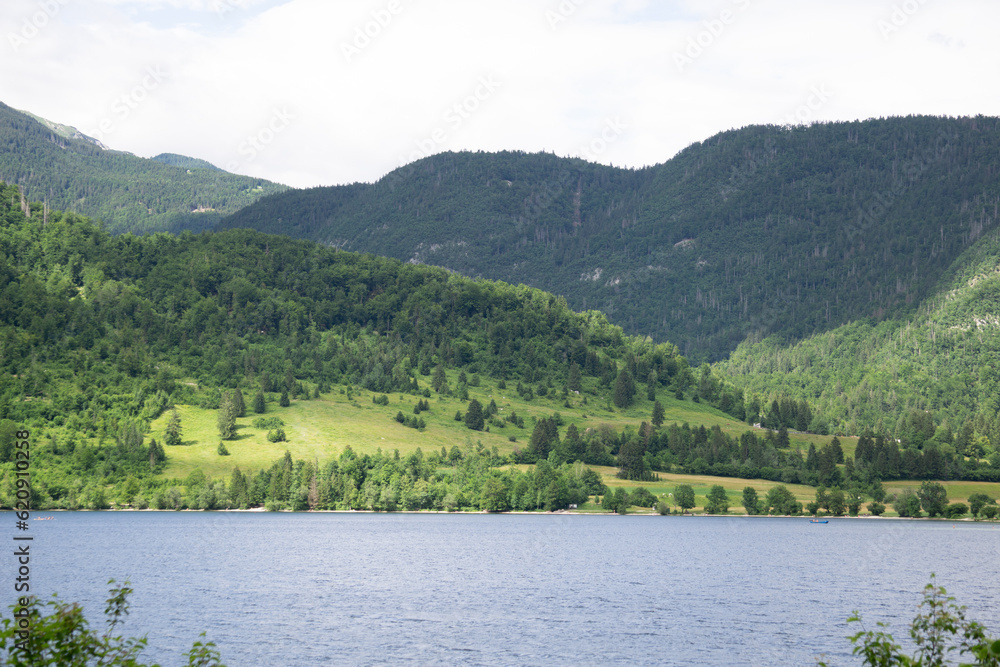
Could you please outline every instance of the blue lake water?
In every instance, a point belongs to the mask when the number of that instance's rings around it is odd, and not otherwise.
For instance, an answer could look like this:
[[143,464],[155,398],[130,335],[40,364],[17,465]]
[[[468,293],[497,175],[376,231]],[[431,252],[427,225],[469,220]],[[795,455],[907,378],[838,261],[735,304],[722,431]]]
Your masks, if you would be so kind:
[[[904,639],[931,573],[995,635],[1000,634],[1000,528],[997,524],[843,519],[816,526],[803,519],[613,516],[194,513],[79,513],[56,513],[53,521],[31,522],[34,593],[82,602],[93,625],[101,624],[108,579],[130,580],[135,592],[124,634],[150,636],[146,659],[176,665],[202,630],[217,644],[227,665],[408,664],[529,664],[810,665],[822,654],[835,664],[853,664],[845,619],[859,609],[870,628],[879,620],[891,620],[898,640]],[[0,558],[3,581],[12,582],[13,558]],[[3,583],[3,604],[10,604],[12,584]]]

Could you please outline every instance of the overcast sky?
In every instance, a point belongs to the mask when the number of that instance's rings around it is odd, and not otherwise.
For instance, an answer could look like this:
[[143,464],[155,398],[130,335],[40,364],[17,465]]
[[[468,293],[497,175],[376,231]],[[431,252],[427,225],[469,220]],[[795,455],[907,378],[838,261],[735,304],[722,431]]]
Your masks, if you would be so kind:
[[622,166],[662,163],[686,146],[724,130],[752,124],[847,120],[906,114],[1000,115],[1000,39],[1000,2],[993,0],[710,0],[702,1],[568,0],[3,0],[0,10],[0,102],[80,129],[108,146],[148,157],[167,151],[202,158],[229,170],[300,187],[375,180],[403,163],[448,149],[545,151]]

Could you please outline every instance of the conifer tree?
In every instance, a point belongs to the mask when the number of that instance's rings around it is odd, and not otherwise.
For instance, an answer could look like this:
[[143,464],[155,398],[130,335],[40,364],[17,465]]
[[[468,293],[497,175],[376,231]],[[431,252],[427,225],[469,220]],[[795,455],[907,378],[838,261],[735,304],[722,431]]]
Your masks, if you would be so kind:
[[172,412],[167,425],[164,439],[166,446],[178,446],[182,444],[182,429],[179,415],[175,407]]
[[665,414],[664,409],[662,405],[659,401],[655,401],[651,419],[653,425],[657,427],[661,426],[663,423],[665,418]]
[[288,392],[287,390],[283,390],[280,397],[279,402],[280,407],[290,407],[290,402]]
[[567,386],[570,391],[580,391],[582,386],[581,375],[579,365],[575,362],[571,362],[569,369],[569,372]]
[[244,398],[240,389],[236,387],[231,393],[235,415],[237,418],[245,416],[246,410],[246,406]]
[[632,402],[635,392],[635,384],[633,379],[628,370],[623,368],[619,373],[615,383],[613,400],[616,406],[621,409],[627,408]]
[[253,411],[258,414],[263,414],[266,409],[266,402],[263,390],[259,389],[255,395],[253,400],[252,407]]
[[472,399],[469,404],[465,416],[465,425],[470,429],[479,431],[483,430],[485,423],[482,406],[478,400]]
[[233,439],[236,434],[236,407],[233,396],[231,392],[227,392],[223,395],[218,414],[217,425],[220,436],[223,440]]

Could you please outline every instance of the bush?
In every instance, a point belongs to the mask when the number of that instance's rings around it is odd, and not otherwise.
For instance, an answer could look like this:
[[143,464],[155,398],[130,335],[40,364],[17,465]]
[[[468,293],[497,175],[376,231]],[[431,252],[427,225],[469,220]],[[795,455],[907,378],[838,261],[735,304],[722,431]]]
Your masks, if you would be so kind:
[[628,504],[632,506],[644,507],[651,508],[657,503],[657,499],[649,490],[644,487],[640,487],[631,491],[628,495]]
[[217,448],[217,453],[221,456],[229,456],[230,454],[223,442],[220,442]]
[[872,502],[868,504],[869,512],[874,516],[880,516],[884,513],[886,509],[885,505],[879,502]]
[[252,426],[257,429],[266,430],[280,428],[285,425],[282,419],[274,416],[269,417],[264,417],[253,419]]
[[270,430],[267,434],[268,441],[274,443],[278,442],[282,442],[286,440],[286,435],[282,428],[278,428],[276,429]]
[[[147,645],[147,638],[124,638],[115,631],[124,621],[129,612],[128,595],[134,592],[126,582],[123,586],[111,588],[105,611],[108,629],[104,631],[91,630],[80,605],[66,603],[53,599],[43,602],[34,597],[28,597],[11,606],[11,617],[3,619],[0,634],[0,663],[14,667],[24,667],[38,665],[133,665],[141,667],[139,660]],[[212,642],[204,643],[196,641],[188,653],[186,666],[221,667],[220,655]],[[13,613],[27,619],[30,629],[26,638],[20,635]],[[49,615],[45,615],[46,607],[52,610]]]
[[384,394],[380,395],[373,395],[372,400],[375,405],[386,406],[389,404],[389,397]]
[[[962,661],[964,665],[1000,665],[1000,641],[986,635],[985,627],[976,621],[970,621],[965,618],[966,607],[955,604],[954,597],[946,597],[946,589],[935,585],[932,574],[932,581],[925,587],[924,598],[920,606],[924,613],[919,613],[912,622],[909,634],[918,647],[918,653],[912,657],[905,655],[900,645],[896,643],[892,635],[882,630],[865,630],[859,612],[848,619],[848,623],[858,623],[862,629],[848,639],[854,644],[853,655],[864,657],[864,665],[875,667],[897,665],[902,666],[931,665],[935,666],[949,664],[946,660],[953,652],[962,657],[975,657],[976,663]],[[826,667],[827,663],[819,662],[821,666]],[[879,627],[885,627],[884,623],[878,623]]]
[[951,519],[956,519],[962,517],[968,512],[968,508],[965,503],[957,502],[956,503],[952,503],[946,506],[945,511],[946,516]]

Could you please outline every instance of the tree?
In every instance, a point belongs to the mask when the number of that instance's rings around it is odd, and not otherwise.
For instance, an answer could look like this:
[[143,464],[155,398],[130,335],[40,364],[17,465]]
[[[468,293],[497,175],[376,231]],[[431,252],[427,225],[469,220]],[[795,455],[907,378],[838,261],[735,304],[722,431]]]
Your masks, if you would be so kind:
[[978,517],[978,516],[983,508],[988,505],[992,505],[995,501],[990,497],[983,493],[976,493],[969,496],[969,510],[974,517]]
[[868,504],[869,512],[874,516],[881,516],[884,512],[886,508],[885,505],[878,501],[874,501]]
[[570,363],[567,386],[569,390],[579,392],[582,387],[581,375],[579,366],[575,361]]
[[[930,667],[942,667],[948,663],[947,658],[952,654],[963,657],[968,656],[976,659],[975,663],[964,662],[962,664],[995,667],[1000,664],[1000,640],[987,636],[985,627],[978,622],[966,620],[966,607],[956,605],[954,597],[948,597],[945,588],[936,586],[932,574],[932,581],[924,588],[924,598],[920,606],[925,611],[917,615],[911,623],[910,634],[918,649],[916,655],[911,657],[902,652],[902,647],[896,643],[892,635],[882,630],[865,630],[860,615],[857,611],[848,619],[848,623],[858,623],[862,629],[849,638],[854,646],[852,654],[864,657],[864,665],[871,667],[916,667],[922,665]],[[820,661],[819,666],[827,667],[827,663]],[[878,623],[878,627],[885,627],[884,623]]]
[[756,515],[759,513],[758,502],[758,495],[755,488],[747,486],[743,489],[742,496],[742,504],[748,515]]
[[447,385],[447,381],[444,369],[442,365],[438,364],[435,369],[432,379],[431,385],[435,392],[440,393]]
[[765,498],[765,505],[768,509],[769,513],[783,515],[799,514],[799,505],[796,501],[793,494],[783,485],[779,484],[771,488],[768,492]]
[[723,486],[719,485],[713,485],[710,490],[706,498],[705,512],[712,514],[727,514],[729,507],[729,499]]
[[237,387],[236,389],[232,390],[231,395],[233,403],[233,407],[236,417],[240,418],[245,416],[246,408],[245,402],[241,390]]
[[921,517],[921,502],[918,496],[911,488],[906,488],[902,493],[898,495],[892,506],[900,517]]
[[467,428],[478,431],[483,430],[485,423],[482,405],[477,399],[472,399],[469,403],[466,411],[464,420]]
[[830,493],[829,508],[833,516],[843,516],[846,510],[846,503],[845,494],[840,488],[836,488]]
[[924,481],[917,493],[921,507],[927,512],[930,517],[939,516],[943,515],[948,504],[947,492],[944,486],[937,482]]
[[945,515],[950,519],[956,519],[962,517],[968,512],[968,508],[965,503],[957,502],[948,505],[945,509]]
[[182,429],[180,417],[175,406],[172,411],[166,427],[164,442],[167,446],[178,446],[182,444]]
[[510,509],[509,490],[504,480],[498,477],[492,476],[486,479],[482,486],[480,493],[480,500],[479,504],[480,508],[488,512],[503,512]]
[[618,452],[619,478],[640,481],[650,477],[645,462],[646,446],[642,437],[634,434],[624,438]]
[[675,487],[674,490],[674,503],[684,511],[690,510],[695,507],[695,494],[693,488],[689,485],[683,484]]
[[247,492],[248,492],[246,479],[237,465],[232,471],[228,488],[231,505],[238,508],[247,506]]
[[258,389],[253,399],[252,406],[253,411],[257,414],[263,414],[266,409],[266,401],[264,393],[262,389]]
[[618,408],[623,409],[631,405],[636,391],[634,379],[632,377],[627,368],[623,368],[619,373],[615,382],[613,398],[614,403]]
[[647,399],[651,401],[655,401],[655,391],[658,384],[658,377],[655,370],[651,370],[648,375],[646,380],[647,392]]
[[664,421],[665,417],[664,409],[662,405],[659,401],[655,401],[653,409],[651,421],[654,426],[658,427],[662,425]]
[[[124,665],[144,667],[138,660],[148,644],[146,638],[125,638],[115,632],[129,613],[128,597],[133,591],[126,582],[121,586],[112,586],[105,608],[107,630],[102,632],[90,628],[80,605],[66,603],[54,598],[44,602],[33,596],[22,597],[10,607],[12,611],[9,618],[4,618],[0,632],[0,662],[11,667],[31,667],[41,665]],[[196,641],[188,653],[186,666],[221,667],[220,656],[213,643]],[[19,618],[25,618],[31,631],[23,632],[18,622]],[[51,614],[45,615],[46,608],[51,609]]]
[[280,396],[279,403],[279,407],[289,407],[290,405],[289,395],[287,390],[283,389]]
[[224,395],[218,412],[217,425],[220,436],[223,440],[233,439],[236,434],[236,407],[231,394],[227,391]]

